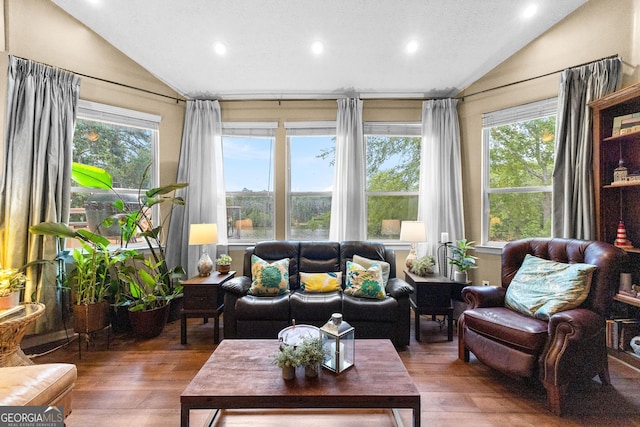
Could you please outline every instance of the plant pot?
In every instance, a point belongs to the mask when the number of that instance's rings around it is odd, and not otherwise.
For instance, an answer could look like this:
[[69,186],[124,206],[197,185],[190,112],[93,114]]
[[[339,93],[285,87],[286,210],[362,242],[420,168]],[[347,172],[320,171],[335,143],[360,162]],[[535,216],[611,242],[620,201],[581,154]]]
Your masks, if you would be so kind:
[[181,315],[181,311],[183,307],[183,294],[178,294],[180,295],[175,296],[171,301],[168,318],[167,323],[171,323],[175,321],[180,320]]
[[20,302],[20,291],[15,291],[4,297],[0,297],[0,310],[4,310],[12,308],[17,306]]
[[231,266],[230,264],[220,264],[222,265],[218,265],[218,272],[222,274],[226,274],[229,273]]
[[312,364],[314,365],[309,365],[305,366],[305,376],[309,378],[314,378],[318,376],[318,364]]
[[89,333],[103,329],[109,325],[109,305],[107,301],[91,304],[76,304],[72,305],[74,322],[74,331],[78,333]]
[[286,366],[282,368],[282,375],[283,379],[288,380],[294,379],[295,377],[295,367],[293,366]]
[[465,272],[455,271],[454,274],[454,282],[461,283],[466,283],[468,282],[468,278],[466,270]]
[[116,333],[123,333],[131,331],[131,325],[128,308],[128,305],[122,305],[118,306],[112,305],[110,307],[110,315],[112,330]]
[[129,315],[131,323],[132,335],[137,338],[153,338],[161,334],[167,321],[171,304],[168,303],[164,305],[150,310],[129,311]]

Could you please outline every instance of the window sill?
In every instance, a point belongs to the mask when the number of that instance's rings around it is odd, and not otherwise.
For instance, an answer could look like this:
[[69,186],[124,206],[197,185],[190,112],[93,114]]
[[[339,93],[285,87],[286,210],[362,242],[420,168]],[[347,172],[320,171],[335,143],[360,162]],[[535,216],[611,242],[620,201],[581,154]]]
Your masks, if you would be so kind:
[[507,243],[503,243],[501,244],[493,244],[477,245],[475,246],[477,254],[478,253],[493,255],[501,255],[503,246]]

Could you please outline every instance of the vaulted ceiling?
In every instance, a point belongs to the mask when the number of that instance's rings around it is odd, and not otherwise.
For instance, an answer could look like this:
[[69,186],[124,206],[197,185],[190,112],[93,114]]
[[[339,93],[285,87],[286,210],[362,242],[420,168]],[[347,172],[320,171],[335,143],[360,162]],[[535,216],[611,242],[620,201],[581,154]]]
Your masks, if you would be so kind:
[[182,0],[52,0],[59,6],[179,93],[188,98],[255,99],[329,98],[343,95],[382,98],[442,97],[455,95],[563,19],[588,0]]

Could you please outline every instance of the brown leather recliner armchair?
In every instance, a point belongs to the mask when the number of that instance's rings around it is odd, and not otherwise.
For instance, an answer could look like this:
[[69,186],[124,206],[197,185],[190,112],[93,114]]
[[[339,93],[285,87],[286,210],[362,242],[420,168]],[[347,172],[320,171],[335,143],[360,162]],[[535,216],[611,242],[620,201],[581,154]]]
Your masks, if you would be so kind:
[[[604,385],[610,384],[605,337],[605,316],[615,294],[619,281],[620,271],[626,259],[626,253],[613,245],[601,242],[554,238],[532,238],[507,243],[502,251],[501,287],[471,286],[464,288],[462,295],[469,307],[458,320],[459,358],[468,363],[470,351],[483,363],[510,376],[539,379],[547,390],[547,397],[551,411],[558,415],[562,414],[564,401],[569,385],[577,379],[592,378],[597,374]],[[579,307],[554,314],[546,321],[527,316],[505,307],[504,300],[507,289],[522,264],[526,254],[563,263],[586,263],[596,265],[588,297]]]

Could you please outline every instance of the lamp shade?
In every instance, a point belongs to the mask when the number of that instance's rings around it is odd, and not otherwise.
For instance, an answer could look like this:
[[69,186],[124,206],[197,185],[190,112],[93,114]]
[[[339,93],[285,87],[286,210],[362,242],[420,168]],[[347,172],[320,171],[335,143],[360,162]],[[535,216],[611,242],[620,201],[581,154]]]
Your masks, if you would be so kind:
[[213,244],[218,242],[218,237],[217,224],[213,223],[209,223],[205,224],[190,224],[189,245],[204,245]]
[[402,221],[401,225],[400,236],[400,240],[410,242],[422,242],[426,240],[426,235],[425,226],[423,221]]

